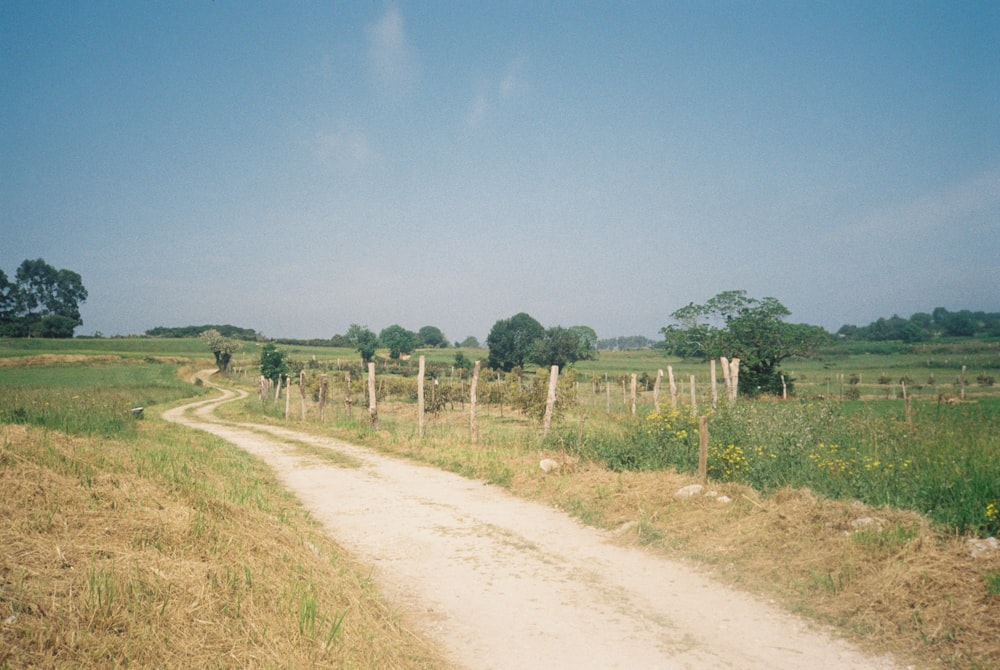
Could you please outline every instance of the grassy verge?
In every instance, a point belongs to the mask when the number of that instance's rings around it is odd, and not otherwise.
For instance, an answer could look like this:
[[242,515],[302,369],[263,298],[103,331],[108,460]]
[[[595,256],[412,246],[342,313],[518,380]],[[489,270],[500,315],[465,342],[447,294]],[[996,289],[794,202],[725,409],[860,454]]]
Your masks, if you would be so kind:
[[438,651],[406,630],[380,598],[366,571],[331,541],[258,461],[218,439],[149,417],[120,424],[122,409],[141,399],[148,404],[167,403],[183,389],[161,377],[157,366],[142,366],[147,374],[79,368],[76,376],[115,374],[115,392],[70,383],[59,369],[36,375],[37,386],[5,376],[0,383],[0,410],[19,419],[0,428],[0,667],[247,667],[414,668],[447,667]]
[[[686,411],[647,419],[600,413],[589,406],[587,417],[570,412],[545,440],[537,424],[509,410],[481,406],[478,444],[470,444],[468,415],[459,408],[428,416],[424,437],[417,435],[415,408],[409,401],[379,403],[379,431],[371,430],[366,409],[330,406],[322,424],[311,408],[304,423],[296,410],[286,423],[283,401],[262,403],[255,396],[219,411],[230,419],[266,422],[325,433],[503,486],[513,493],[564,509],[587,523],[613,532],[620,542],[638,544],[675,558],[693,561],[738,587],[779,600],[789,609],[836,628],[856,642],[876,652],[889,651],[918,668],[984,669],[1000,666],[999,552],[977,554],[959,529],[988,531],[989,497],[999,490],[988,483],[996,476],[996,408],[987,401],[956,406],[915,405],[911,424],[906,422],[901,403],[848,405],[832,403],[749,403],[712,417],[711,489],[718,495],[679,500],[673,492],[693,482],[697,459],[695,426]],[[909,498],[923,504],[936,500],[926,514],[898,509],[905,493],[932,492],[935,481],[954,493],[949,498]],[[538,465],[544,457],[559,462],[559,470],[545,474]],[[831,461],[835,450],[848,463],[843,471]]]

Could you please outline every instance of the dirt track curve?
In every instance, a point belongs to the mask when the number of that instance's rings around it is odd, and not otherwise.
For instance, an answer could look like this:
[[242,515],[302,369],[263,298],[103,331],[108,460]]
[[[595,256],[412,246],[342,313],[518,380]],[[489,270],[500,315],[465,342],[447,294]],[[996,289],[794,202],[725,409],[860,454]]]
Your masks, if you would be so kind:
[[[163,418],[219,436],[263,460],[344,548],[375,567],[373,575],[387,598],[416,630],[441,643],[457,666],[471,669],[582,668],[775,670],[782,669],[867,670],[897,668],[889,659],[869,657],[765,602],[725,588],[686,567],[633,548],[615,546],[609,534],[582,525],[558,510],[512,497],[503,490],[436,469],[381,455],[368,449],[283,428],[221,421],[211,414],[216,406],[243,396],[221,387],[222,396],[166,411]],[[292,440],[334,450],[361,460],[361,468],[340,467],[305,458],[286,442]]]

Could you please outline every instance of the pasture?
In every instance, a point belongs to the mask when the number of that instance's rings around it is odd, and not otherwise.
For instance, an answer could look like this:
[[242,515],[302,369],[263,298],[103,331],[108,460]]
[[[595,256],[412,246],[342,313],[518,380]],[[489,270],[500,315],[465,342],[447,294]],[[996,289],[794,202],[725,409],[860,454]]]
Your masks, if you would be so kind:
[[[455,354],[486,361],[483,350],[422,350],[438,399],[420,436],[415,407],[417,359],[377,362],[378,431],[371,427],[362,368],[354,350],[281,346],[308,380],[304,403],[293,376],[290,398],[252,397],[220,412],[229,418],[288,423],[437,465],[564,509],[584,521],[619,533],[621,539],[703,565],[721,578],[781,600],[788,608],[837,627],[857,642],[944,668],[982,668],[1000,664],[995,631],[1000,625],[1000,552],[970,560],[966,539],[997,533],[1000,498],[1000,393],[987,381],[1000,362],[995,342],[876,354],[834,352],[782,366],[796,377],[795,399],[713,404],[706,363],[663,358],[657,351],[605,352],[561,377],[559,417],[549,435],[542,435],[531,396],[537,371],[530,369],[516,382],[484,375],[479,383],[478,442],[469,440],[469,371],[455,367]],[[321,545],[332,574],[299,551],[244,559],[217,544],[227,535],[246,551],[261,539],[247,535],[252,527],[280,527],[318,547],[317,532],[264,473],[225,445],[160,422],[157,409],[206,390],[187,381],[192,371],[212,367],[211,356],[199,340],[0,341],[0,413],[4,482],[43,476],[47,500],[65,502],[38,506],[22,486],[3,510],[18,518],[1,544],[19,549],[5,554],[3,617],[18,615],[28,628],[2,628],[5,649],[67,649],[68,640],[44,638],[45,615],[35,605],[45,592],[78,599],[61,611],[64,624],[84,637],[82,617],[107,616],[108,627],[133,626],[152,638],[166,631],[181,639],[180,620],[166,616],[188,597],[167,569],[175,561],[207,560],[213,616],[240,611],[227,625],[247,646],[237,656],[259,643],[246,626],[289,626],[287,653],[321,666],[347,653],[337,640],[382,638],[382,625],[396,626],[331,545]],[[115,560],[85,548],[102,544],[95,536],[66,561],[88,568],[70,585],[47,544],[69,552],[65,508],[88,505],[86,495],[129,510],[147,526],[117,528]],[[679,502],[672,491],[696,480],[697,427],[690,414],[689,376],[695,375],[697,413],[709,415],[709,485],[734,501],[724,506],[708,498]],[[250,343],[233,357],[233,372],[225,382],[255,388],[260,345]],[[371,604],[372,617],[335,626],[345,606],[335,593],[345,581],[362,589],[354,598]],[[679,384],[676,409],[663,380],[659,412],[654,412],[652,381],[669,364]],[[433,650],[410,648],[397,667],[432,667]],[[321,421],[314,392],[321,373],[329,377],[330,402]],[[965,399],[957,404],[939,403],[941,394],[959,395],[956,379],[966,365]],[[184,508],[180,531],[164,519],[163,511]],[[264,566],[298,562],[307,567],[282,575]],[[541,457],[559,461],[560,469],[548,475],[537,468]],[[122,497],[116,490],[134,491],[133,478],[156,491]],[[164,581],[135,567],[149,563],[172,579]],[[630,375],[640,380],[634,415],[631,410]],[[23,568],[26,559],[46,565],[37,578]],[[344,373],[352,373],[351,404],[345,403]],[[145,405],[147,419],[133,420],[127,409]],[[124,652],[138,663],[143,659],[139,643]],[[240,621],[250,609],[264,618],[253,624]],[[850,386],[861,387],[856,400],[847,399]],[[226,560],[243,569],[226,573]],[[908,380],[905,402],[899,380]]]

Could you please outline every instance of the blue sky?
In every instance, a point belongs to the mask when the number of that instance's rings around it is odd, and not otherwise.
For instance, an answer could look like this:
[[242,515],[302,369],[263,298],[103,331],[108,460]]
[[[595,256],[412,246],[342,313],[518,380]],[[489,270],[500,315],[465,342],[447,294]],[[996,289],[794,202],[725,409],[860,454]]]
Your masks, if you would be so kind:
[[0,3],[0,266],[10,277],[26,257],[78,271],[89,292],[79,333],[134,334],[153,327],[227,322],[277,337],[329,337],[356,322],[371,327],[436,325],[452,340],[486,336],[495,321],[525,310],[546,326],[589,325],[602,337],[639,334],[655,338],[673,310],[733,288],[777,298],[793,312],[790,320],[829,328],[935,308],[1000,310],[1000,2],[319,2],[8,2]]

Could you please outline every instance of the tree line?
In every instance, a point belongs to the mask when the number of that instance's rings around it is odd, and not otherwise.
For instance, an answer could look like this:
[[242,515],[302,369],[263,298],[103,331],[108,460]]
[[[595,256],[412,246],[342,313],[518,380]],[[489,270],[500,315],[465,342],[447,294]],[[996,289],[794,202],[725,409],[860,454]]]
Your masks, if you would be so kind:
[[170,338],[196,338],[208,331],[217,331],[222,337],[246,341],[256,341],[264,338],[254,330],[230,325],[207,325],[193,326],[165,327],[161,326],[146,330],[144,334],[149,337]]
[[865,326],[843,325],[836,333],[839,339],[851,341],[899,341],[909,343],[923,342],[940,337],[975,337],[979,336],[1000,337],[1000,313],[992,313],[966,310],[950,311],[942,307],[937,307],[931,312],[918,312],[905,319],[897,315],[887,318],[882,317]]
[[72,338],[75,329],[83,323],[78,306],[87,299],[87,292],[78,273],[65,269],[57,269],[39,258],[34,260],[24,260],[17,270],[12,282],[0,268],[0,337],[13,337]]

